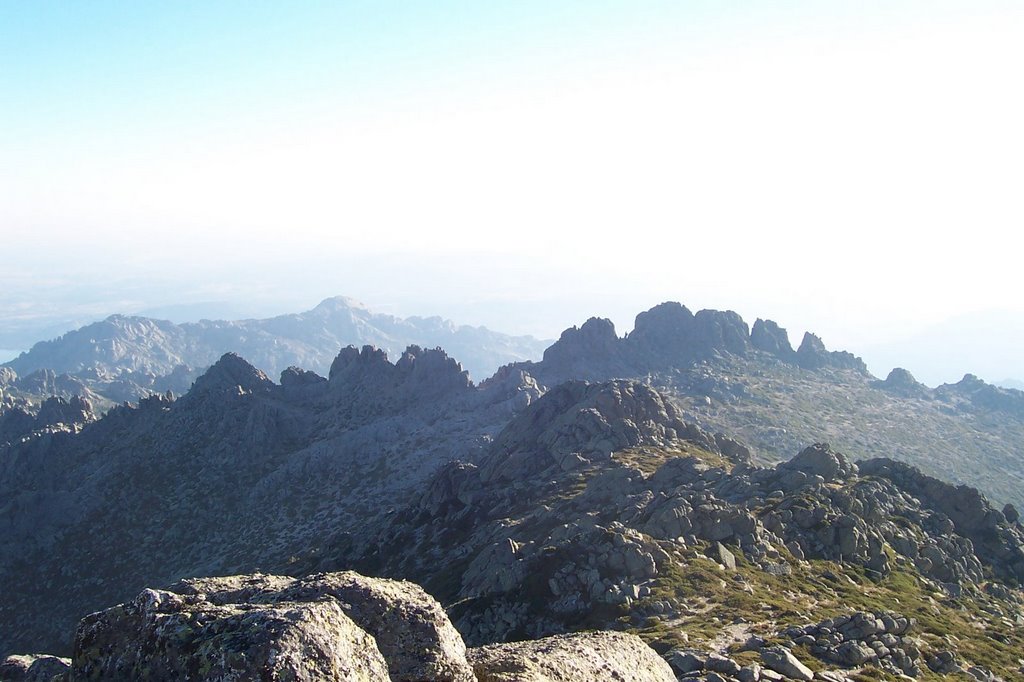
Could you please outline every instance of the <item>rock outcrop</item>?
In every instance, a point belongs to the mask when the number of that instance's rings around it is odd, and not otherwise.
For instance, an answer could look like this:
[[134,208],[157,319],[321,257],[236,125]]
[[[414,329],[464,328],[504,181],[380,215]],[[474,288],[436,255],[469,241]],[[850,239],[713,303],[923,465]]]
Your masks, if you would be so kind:
[[789,461],[780,465],[779,469],[801,472],[811,477],[820,476],[826,483],[838,480],[845,480],[858,472],[857,466],[849,461],[842,453],[835,452],[828,444],[821,443],[810,446]]
[[74,431],[97,418],[89,401],[79,396],[66,397],[52,396],[42,402],[34,414],[28,411],[28,405],[10,407],[6,409],[0,409],[0,445],[15,441],[34,432],[46,430],[53,431],[57,430]]
[[935,389],[935,394],[940,398],[953,402],[966,401],[972,410],[994,411],[1020,418],[1024,418],[1024,392],[1016,389],[1001,387],[989,384],[972,374],[966,374],[957,384],[945,384]]
[[589,319],[578,328],[574,326],[565,330],[557,341],[544,351],[543,364],[549,372],[559,376],[586,379],[602,378],[610,376],[625,376],[632,374],[613,324],[610,320],[595,317]]
[[274,384],[264,373],[236,354],[230,352],[225,354],[202,375],[195,382],[189,394],[189,399],[193,399],[202,394],[219,395],[226,393],[248,393],[265,392],[271,389]]
[[78,626],[70,680],[125,679],[164,681],[191,679],[221,680],[256,679],[286,679],[302,681],[387,680],[390,669],[372,637],[349,618],[338,601],[284,602],[273,604],[212,604],[198,597],[189,598],[166,591],[146,590],[131,602],[89,616]]
[[800,628],[789,628],[782,633],[796,644],[806,645],[812,654],[827,662],[849,668],[856,668],[866,665],[879,667],[893,673],[916,677],[920,674],[921,650],[912,635],[916,625],[914,620],[894,612],[856,612],[832,618]]
[[0,682],[70,682],[115,679],[166,681],[197,679],[216,681],[255,680],[406,682],[429,680],[436,682],[517,681],[557,682],[584,679],[629,679],[638,682],[667,682],[675,680],[668,665],[635,635],[616,632],[594,632],[560,636],[538,641],[494,645],[468,651],[440,605],[417,585],[403,581],[369,578],[350,571],[301,579],[259,575],[184,580],[166,590],[146,589],[131,601],[88,616],[78,626],[72,660],[43,656],[9,656],[0,666]]
[[0,681],[7,682],[64,682],[71,670],[70,659],[63,658],[47,655],[13,655],[0,662]]
[[773,321],[757,318],[751,330],[750,342],[752,347],[770,354],[788,362],[795,362],[795,352],[790,343],[786,330]]
[[469,658],[479,682],[575,682],[579,680],[629,680],[633,682],[675,682],[675,677],[669,665],[635,635],[615,632],[588,632],[554,636],[538,640],[490,645],[470,650]]
[[820,338],[812,333],[806,332],[801,343],[796,352],[795,356],[797,364],[803,369],[816,370],[828,367],[842,369],[853,370],[864,374],[868,374],[867,368],[861,359],[846,351],[828,351]]
[[671,366],[685,364],[693,358],[694,330],[694,316],[688,308],[676,302],[666,302],[638,314],[635,319],[633,331],[626,337],[632,355],[642,363],[649,366]]
[[[682,422],[641,384],[562,385],[534,403],[497,440],[478,466],[451,464],[436,475],[422,496],[399,514],[393,536],[372,549],[374,556],[388,556],[387,571],[449,586],[443,598],[460,604],[453,617],[471,644],[511,638],[538,637],[574,628],[592,612],[618,608],[640,620],[652,614],[670,620],[688,606],[665,599],[650,606],[652,586],[687,568],[679,558],[682,552],[719,565],[730,578],[751,570],[784,578],[808,560],[858,567],[873,580],[882,580],[897,570],[915,570],[936,589],[955,595],[982,585],[989,570],[1015,581],[1006,568],[1024,547],[1024,540],[999,511],[982,516],[1001,525],[993,538],[972,540],[964,521],[958,525],[920,494],[924,488],[887,478],[876,464],[860,467],[826,444],[814,444],[775,468],[757,467],[741,456],[741,446],[722,447],[718,440]],[[440,575],[432,565],[450,554],[466,558],[460,576]],[[634,430],[616,426],[613,416],[645,427]],[[580,428],[579,415],[601,428]],[[893,652],[896,667],[904,671],[906,660]],[[634,436],[606,441],[610,433]],[[947,493],[951,505],[966,500]],[[574,454],[571,467],[559,463]],[[870,659],[881,666],[885,655]],[[875,646],[865,639],[855,646]]]
[[798,352],[792,349],[786,331],[770,320],[757,319],[752,331],[736,312],[706,309],[693,313],[679,302],[665,302],[637,315],[632,332],[621,338],[617,336],[612,322],[602,318],[591,318],[581,326],[565,330],[558,341],[545,351],[542,363],[528,362],[516,365],[550,386],[569,380],[594,381],[669,373],[709,362],[732,358],[746,358],[753,350],[761,357],[771,357],[775,361],[812,370],[832,369],[849,370],[868,376],[867,368],[860,359],[847,352],[829,352],[817,336],[807,333]]
[[297,579],[290,579],[273,576],[240,576],[229,578],[209,578],[183,581],[171,587],[173,591],[215,605],[247,604],[252,605],[302,603],[318,603],[325,599],[335,604],[363,630],[372,636],[387,663],[387,668],[394,680],[426,679],[456,682],[472,680],[472,674],[465,660],[465,645],[440,605],[417,585],[408,582],[369,578],[350,571]]
[[[935,524],[943,535],[958,537],[969,542],[971,552],[999,575],[1016,582],[1024,582],[1024,531],[1011,504],[1007,510],[1010,515],[993,508],[988,501],[977,489],[964,485],[956,486],[926,475],[914,467],[888,458],[878,458],[858,463],[862,474],[886,479],[917,499],[926,508],[935,512]],[[920,561],[925,567],[945,574],[947,557],[930,550]]]
[[923,399],[930,396],[930,391],[925,385],[918,382],[908,370],[898,367],[891,370],[885,381],[873,381],[872,386],[896,395],[907,398],[916,398]]
[[397,404],[405,404],[426,400],[435,400],[451,394],[468,391],[473,387],[468,375],[457,361],[450,357],[440,348],[426,349],[410,345],[393,365],[383,350],[368,346],[359,349],[349,346],[340,351],[331,366],[328,378],[331,389],[335,394],[357,392],[363,395],[364,408],[381,408]]
[[560,385],[532,404],[500,433],[491,449],[492,454],[481,467],[481,480],[520,480],[535,472],[554,466],[564,471],[576,469],[595,459],[606,458],[614,451],[643,444],[661,444],[685,435],[688,426],[680,420],[674,407],[660,394],[639,382],[617,381],[600,384],[570,382]]

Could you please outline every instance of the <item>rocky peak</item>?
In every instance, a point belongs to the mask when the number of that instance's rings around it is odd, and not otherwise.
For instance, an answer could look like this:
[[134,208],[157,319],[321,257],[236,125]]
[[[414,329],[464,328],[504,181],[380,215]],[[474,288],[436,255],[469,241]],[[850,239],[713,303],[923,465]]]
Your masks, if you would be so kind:
[[40,369],[18,379],[16,384],[19,389],[23,391],[44,395],[52,395],[58,392],[56,372],[50,369]]
[[472,385],[468,374],[457,360],[451,357],[441,348],[424,349],[416,345],[409,345],[396,364],[396,369],[406,385],[418,387],[421,393],[425,391],[444,393],[450,390],[466,389]]
[[989,409],[1011,414],[1020,418],[1024,418],[1024,392],[1010,388],[1003,388],[987,383],[973,374],[966,374],[961,381],[955,384],[946,384],[936,389],[937,394],[948,398],[953,397],[967,398],[975,408]]
[[189,395],[236,393],[252,393],[266,391],[275,384],[261,371],[257,369],[235,353],[226,353],[220,359],[195,381]]
[[750,342],[752,347],[788,361],[794,360],[795,352],[792,348],[786,330],[773,321],[757,318],[751,331]]
[[645,444],[658,445],[674,439],[687,428],[668,399],[647,385],[633,381],[620,380],[596,384],[575,381],[559,385],[531,405],[499,434],[481,468],[482,480],[506,479],[516,480],[551,466],[564,470],[575,469],[595,459],[605,459],[614,451]]
[[846,351],[829,352],[820,338],[811,332],[805,332],[802,342],[796,352],[796,361],[799,366],[805,369],[815,370],[830,367],[840,369],[848,369],[867,374],[867,368],[861,359]]
[[823,368],[828,365],[828,352],[820,337],[810,332],[805,332],[804,336],[801,343],[796,352],[797,364],[805,369],[818,369]]
[[810,476],[821,476],[826,483],[846,479],[858,473],[857,465],[850,462],[845,455],[832,449],[828,443],[818,443],[804,449],[797,455],[787,462],[780,464],[777,469],[784,470],[800,471]]
[[574,366],[584,361],[599,363],[616,357],[619,353],[619,341],[613,324],[609,319],[592,317],[579,328],[574,326],[564,331],[557,342],[544,351],[543,362],[559,365]]
[[520,367],[512,365],[507,365],[502,367],[491,377],[480,383],[479,388],[485,404],[506,403],[510,412],[518,412],[525,408],[543,394],[545,390],[532,375]]
[[403,403],[409,400],[435,397],[469,390],[472,384],[467,373],[460,364],[440,348],[426,349],[411,344],[393,365],[384,351],[367,345],[360,350],[350,347],[342,349],[332,364],[329,376],[329,383],[334,394],[351,396],[360,395],[366,407],[374,404],[378,405]]
[[292,387],[315,385],[323,382],[327,380],[314,372],[291,366],[282,371],[279,382],[283,387]]
[[366,372],[372,368],[379,369],[390,364],[385,351],[369,345],[364,345],[360,350],[351,345],[341,349],[330,367],[328,378],[332,382],[343,379],[354,373]]
[[695,331],[695,343],[707,354],[724,351],[737,355],[745,355],[749,345],[749,330],[746,324],[738,314],[732,311],[721,311],[707,309],[699,311],[694,317]]
[[333,296],[325,299],[312,309],[316,312],[333,313],[341,311],[349,311],[354,310],[367,311],[366,306],[354,299],[343,296]]
[[872,382],[872,386],[903,397],[913,397],[922,398],[928,396],[929,390],[925,385],[918,382],[912,374],[907,370],[903,368],[896,367],[890,372],[885,380]]
[[626,338],[634,353],[648,362],[656,358],[662,361],[681,361],[687,359],[692,351],[691,346],[694,329],[694,316],[686,307],[677,302],[665,302],[637,315],[635,319],[634,330]]
[[36,428],[61,424],[70,425],[84,423],[95,418],[89,401],[76,395],[68,400],[61,397],[53,396],[44,401],[36,418]]

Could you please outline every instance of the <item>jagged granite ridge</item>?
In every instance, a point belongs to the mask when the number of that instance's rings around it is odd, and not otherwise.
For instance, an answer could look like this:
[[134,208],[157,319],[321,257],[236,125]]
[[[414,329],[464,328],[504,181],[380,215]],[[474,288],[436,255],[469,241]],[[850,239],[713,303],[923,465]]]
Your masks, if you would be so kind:
[[677,302],[665,302],[637,315],[633,332],[619,338],[611,321],[593,317],[581,326],[567,329],[539,362],[516,363],[507,369],[529,373],[542,385],[552,386],[571,380],[635,379],[645,381],[673,398],[685,419],[708,430],[735,433],[751,446],[762,463],[779,462],[813,441],[828,440],[853,456],[869,458],[885,452],[940,477],[979,488],[1000,501],[1024,506],[1024,462],[1018,454],[1024,446],[1024,392],[989,385],[970,374],[961,381],[932,389],[916,382],[906,370],[896,370],[883,382],[870,375],[861,359],[845,351],[829,351],[818,336],[808,331],[795,351],[785,330],[771,320],[757,319],[751,329],[734,311],[702,310],[695,314]]
[[[57,640],[73,620],[107,603],[123,600],[147,584],[163,584],[187,575],[249,571],[270,565],[282,566],[323,538],[356,543],[372,533],[400,497],[449,459],[475,460],[514,410],[540,395],[536,384],[515,385],[514,377],[477,388],[444,352],[412,346],[393,364],[374,348],[345,349],[338,355],[354,366],[329,378],[287,369],[279,385],[237,355],[225,354],[180,400],[158,395],[116,409],[79,429],[36,431],[19,441],[0,446],[0,578],[7,587],[0,601],[0,652],[35,641],[56,653],[66,653],[69,643]],[[50,615],[37,621],[27,616],[33,604],[45,606]]]

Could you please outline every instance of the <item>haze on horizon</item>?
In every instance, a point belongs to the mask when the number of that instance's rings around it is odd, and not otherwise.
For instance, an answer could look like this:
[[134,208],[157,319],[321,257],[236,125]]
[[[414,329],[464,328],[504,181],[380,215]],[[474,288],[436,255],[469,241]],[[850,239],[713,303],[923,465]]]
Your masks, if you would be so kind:
[[[819,333],[830,348],[852,350],[883,375],[891,358],[933,384],[974,372],[991,381],[1024,377],[1024,310],[1019,287],[1024,94],[1016,85],[1024,58],[1024,8],[1015,2],[757,3],[593,3],[562,1],[540,3],[172,3],[10,3],[0,6],[0,224],[5,257],[0,277],[0,347],[17,349],[114,312],[208,309],[258,316],[308,309],[327,296],[344,293],[383,313],[445,316],[458,322],[550,338],[593,315],[609,317],[626,333],[636,313],[664,300],[776,319],[796,344],[805,329]],[[923,337],[936,349],[918,354]]]

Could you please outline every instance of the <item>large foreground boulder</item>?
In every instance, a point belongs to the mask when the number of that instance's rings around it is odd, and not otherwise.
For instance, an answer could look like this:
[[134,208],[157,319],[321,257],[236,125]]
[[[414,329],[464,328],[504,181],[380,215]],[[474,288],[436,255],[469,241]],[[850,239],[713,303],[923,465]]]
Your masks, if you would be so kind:
[[76,638],[71,680],[203,680],[282,679],[299,681],[386,680],[388,667],[372,636],[357,626],[334,600],[303,603],[213,605],[197,596],[184,597],[170,592],[145,590],[133,601],[86,617],[79,626]]
[[434,680],[452,682],[468,682],[473,680],[472,671],[466,660],[466,645],[438,602],[417,585],[411,582],[372,578],[350,571],[324,574],[298,579],[262,575],[186,580],[171,587],[174,591],[198,597],[212,604],[273,604],[283,602],[315,603],[325,599],[337,603],[347,616],[374,639],[385,660],[392,680]]
[[538,640],[490,645],[469,650],[469,657],[478,680],[482,682],[571,682],[579,680],[629,680],[633,682],[674,682],[675,677],[669,665],[635,635],[616,632],[589,632],[554,636]]

